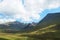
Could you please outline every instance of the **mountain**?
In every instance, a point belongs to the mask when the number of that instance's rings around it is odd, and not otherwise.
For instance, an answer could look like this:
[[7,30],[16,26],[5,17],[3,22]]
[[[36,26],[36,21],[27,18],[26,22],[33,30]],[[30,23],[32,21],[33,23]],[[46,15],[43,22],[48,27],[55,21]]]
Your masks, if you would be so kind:
[[[60,13],[48,13],[50,14],[46,14],[48,15],[40,21],[36,26],[31,26],[31,29],[30,26],[28,30],[25,31],[29,32],[29,34],[25,34],[21,36],[26,36],[31,38],[35,38],[37,40],[37,39],[40,40],[60,40]],[[27,29],[27,28],[26,27],[26,29]]]
[[[30,26],[30,23],[24,30],[28,32],[32,32],[40,29],[45,28],[51,25],[60,25],[60,13],[50,13],[45,16],[47,17],[45,17],[38,23],[34,26]],[[59,26],[59,28],[60,28],[60,27]]]
[[34,23],[30,23],[25,27],[23,28],[26,29],[27,29],[35,27],[37,24],[38,23],[36,23],[32,22]]
[[27,27],[27,24],[21,23],[17,21],[8,23],[6,23],[10,26],[8,27],[14,28],[18,28],[16,29],[20,28],[21,29],[25,27],[26,25]]
[[30,28],[35,28],[30,26],[35,26],[37,24],[35,23],[31,23],[27,24],[21,23],[17,21],[13,21],[15,22],[8,22],[4,24],[0,24],[0,30],[7,33],[13,33],[17,32],[15,33],[20,32],[26,32],[26,30]]
[[60,25],[60,13],[48,13],[50,14],[46,14],[48,15],[44,18],[38,23],[25,24],[18,22],[18,21],[6,23],[7,24],[0,24],[0,29],[3,29],[3,31],[7,31],[14,32],[15,31],[16,33],[16,31],[25,33],[23,32],[33,32],[43,28],[45,28],[51,25]]
[[24,24],[17,21],[13,22],[9,22],[4,24],[0,24],[0,30],[3,30],[4,33],[4,31],[7,32],[16,32],[20,31],[26,26],[28,25],[26,24]]
[[38,26],[41,26],[41,28],[47,27],[47,26],[55,24],[57,25],[60,24],[60,13],[48,13],[50,14],[46,14],[48,15],[38,23]]

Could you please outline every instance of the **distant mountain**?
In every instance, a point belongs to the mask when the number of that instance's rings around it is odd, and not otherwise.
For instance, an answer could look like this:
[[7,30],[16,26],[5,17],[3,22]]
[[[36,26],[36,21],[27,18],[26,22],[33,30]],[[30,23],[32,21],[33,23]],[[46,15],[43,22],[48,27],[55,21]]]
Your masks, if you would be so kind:
[[23,29],[23,28],[27,26],[27,24],[24,24],[17,21],[13,22],[9,22],[4,24],[0,24],[0,29],[6,32],[12,32],[17,31],[15,32],[20,31]]
[[21,23],[17,21],[13,21],[15,22],[8,22],[4,24],[0,24],[0,29],[4,32],[10,32],[8,33],[13,32],[11,33],[16,32],[23,32],[28,29],[31,28],[35,28],[31,26],[35,26],[37,24],[35,23],[31,23],[27,24]]
[[29,23],[25,28],[25,29],[33,27],[37,25],[37,23],[36,23],[32,22],[34,23]]
[[27,24],[21,23],[17,21],[13,22],[7,23],[9,26],[10,27],[14,29],[14,28],[18,28],[16,29],[20,28],[21,29],[25,27],[26,25],[27,27]]

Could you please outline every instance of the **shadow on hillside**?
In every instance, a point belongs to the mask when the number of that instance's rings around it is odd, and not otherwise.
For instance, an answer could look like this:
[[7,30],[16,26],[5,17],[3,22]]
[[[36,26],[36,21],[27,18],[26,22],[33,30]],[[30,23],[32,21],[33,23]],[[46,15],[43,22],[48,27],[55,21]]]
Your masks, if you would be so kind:
[[50,32],[40,35],[34,34],[32,35],[28,34],[30,35],[25,34],[27,35],[21,35],[24,36],[28,37],[28,40],[32,39],[30,38],[35,38],[32,40],[36,40],[34,39],[39,40],[60,40],[60,32]]
[[0,40],[10,40],[5,38],[4,38],[0,38]]
[[[29,33],[29,32],[33,32],[36,31],[40,33],[40,31],[38,31],[41,28],[37,26],[32,28],[33,28],[27,29],[26,30],[25,29],[20,31],[13,31],[13,30],[2,30],[3,33],[12,33],[15,34],[15,33]],[[56,26],[52,27],[50,29],[54,29],[54,30],[60,30],[60,25],[56,25]],[[47,26],[48,27],[48,26]],[[48,29],[49,29],[49,28]]]

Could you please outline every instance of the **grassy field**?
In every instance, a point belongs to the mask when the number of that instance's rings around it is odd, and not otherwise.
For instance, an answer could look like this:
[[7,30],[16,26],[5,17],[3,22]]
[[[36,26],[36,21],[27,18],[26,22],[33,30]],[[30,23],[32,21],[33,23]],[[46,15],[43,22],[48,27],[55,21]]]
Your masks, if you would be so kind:
[[60,31],[53,28],[57,25],[55,24],[53,25],[51,25],[47,27],[40,29],[37,30],[33,32],[27,33],[15,33],[17,34],[11,33],[2,33],[1,31],[0,36],[0,40],[60,40]]
[[0,36],[0,40],[37,40],[37,39],[32,37],[28,37],[28,35],[27,34],[23,34],[27,36],[23,36],[22,34],[22,36],[19,34],[11,34],[1,33]]
[[0,40],[27,40],[28,37],[18,36],[20,35],[14,34],[10,34],[4,33],[0,33]]

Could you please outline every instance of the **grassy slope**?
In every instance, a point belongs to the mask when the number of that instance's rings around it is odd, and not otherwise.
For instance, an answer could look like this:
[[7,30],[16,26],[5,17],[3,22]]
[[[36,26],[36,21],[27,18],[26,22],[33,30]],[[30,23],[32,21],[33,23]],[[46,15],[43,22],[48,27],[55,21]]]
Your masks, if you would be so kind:
[[[47,27],[43,28],[33,32],[27,33],[26,33],[18,34],[20,33],[14,34],[2,33],[0,33],[0,38],[3,38],[13,40],[41,40],[39,39],[43,40],[52,39],[60,38],[60,34],[59,30],[55,30],[54,27],[57,25],[55,24],[53,25],[51,25]],[[53,37],[53,35],[54,35],[54,36]]]

